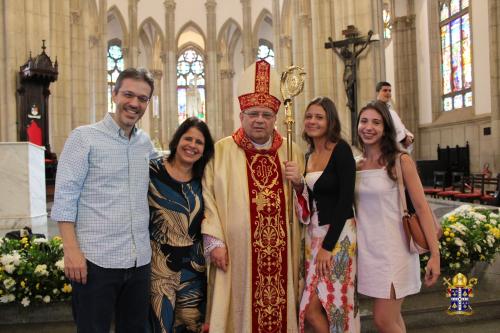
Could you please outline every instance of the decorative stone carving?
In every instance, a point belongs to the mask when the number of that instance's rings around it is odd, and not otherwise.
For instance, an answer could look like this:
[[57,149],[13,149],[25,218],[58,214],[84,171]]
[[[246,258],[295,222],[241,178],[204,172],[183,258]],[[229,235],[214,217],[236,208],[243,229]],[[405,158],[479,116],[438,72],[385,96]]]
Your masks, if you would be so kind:
[[163,71],[158,69],[154,69],[150,71],[152,72],[151,73],[154,79],[157,80],[161,80],[161,79],[163,75]]
[[213,0],[207,0],[206,4],[205,2],[205,6],[207,10],[208,11],[215,11],[215,9],[217,5],[217,3]]
[[70,15],[70,22],[72,25],[76,25],[80,23],[81,13],[81,11],[79,10],[71,10]]
[[222,79],[232,79],[234,77],[235,73],[233,70],[227,69],[223,69],[221,70],[220,71],[220,75]]
[[164,5],[167,10],[171,10],[171,11],[175,10],[176,6],[176,5],[175,1],[171,0],[165,0],[164,3]]
[[100,38],[94,35],[90,35],[89,38],[89,49],[93,49],[96,45],[97,46],[100,40]]
[[163,64],[166,64],[167,60],[167,54],[164,52],[163,51],[160,55],[160,58]]
[[287,48],[291,48],[291,36],[287,35],[282,35],[280,38],[280,43],[282,47]]

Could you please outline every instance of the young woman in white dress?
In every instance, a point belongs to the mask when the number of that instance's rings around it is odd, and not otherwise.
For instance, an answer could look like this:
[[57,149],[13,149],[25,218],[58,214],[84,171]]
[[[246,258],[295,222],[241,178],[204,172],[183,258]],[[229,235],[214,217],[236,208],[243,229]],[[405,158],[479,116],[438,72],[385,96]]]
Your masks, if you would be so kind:
[[[395,130],[386,105],[380,102],[371,102],[360,110],[357,123],[359,141],[363,154],[357,165],[355,196],[355,213],[357,226],[358,248],[358,292],[374,298],[373,312],[375,325],[380,332],[406,332],[405,326],[401,313],[401,307],[405,296],[418,293],[421,286],[418,254],[410,253],[403,228],[402,217],[395,167],[395,162],[400,152],[395,139]],[[401,158],[403,181],[421,222],[424,233],[430,247],[430,258],[427,263],[424,282],[427,286],[434,285],[440,274],[440,260],[438,243],[431,210],[425,199],[422,186],[414,162],[406,153]]]

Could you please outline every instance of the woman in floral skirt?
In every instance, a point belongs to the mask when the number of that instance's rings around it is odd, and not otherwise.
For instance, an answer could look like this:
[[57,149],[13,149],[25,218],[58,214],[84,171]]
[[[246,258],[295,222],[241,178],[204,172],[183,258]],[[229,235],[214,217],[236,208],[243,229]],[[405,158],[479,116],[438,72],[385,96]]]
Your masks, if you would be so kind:
[[309,151],[306,157],[305,180],[299,172],[295,162],[286,162],[285,172],[288,179],[292,181],[297,196],[299,216],[302,222],[307,225],[305,245],[305,286],[300,303],[299,326],[301,333],[309,326],[315,332],[359,332],[360,328],[359,314],[355,295],[356,279],[356,229],[353,217],[353,205],[355,178],[355,163],[350,145],[341,138],[341,128],[336,108],[332,100],[326,97],[318,97],[309,103],[305,113],[303,137],[309,144]]

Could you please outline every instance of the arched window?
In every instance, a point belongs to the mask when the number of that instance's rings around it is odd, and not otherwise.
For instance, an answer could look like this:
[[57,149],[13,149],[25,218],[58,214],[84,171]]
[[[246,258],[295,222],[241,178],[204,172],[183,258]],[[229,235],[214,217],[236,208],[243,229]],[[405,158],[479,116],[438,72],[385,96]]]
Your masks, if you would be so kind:
[[273,68],[275,65],[275,57],[273,49],[272,43],[264,39],[260,39],[259,42],[259,46],[257,56],[257,60],[262,60],[260,59],[267,61]]
[[120,72],[124,70],[124,62],[122,49],[121,45],[121,41],[117,40],[113,40],[108,43],[107,65],[108,81],[108,112],[115,112],[115,106],[112,99],[112,92],[114,88],[116,80]]
[[383,9],[382,13],[384,26],[384,39],[391,39],[392,27],[392,15],[390,5],[388,2],[384,2],[383,5]]
[[472,80],[472,62],[470,25],[469,0],[440,0],[440,21],[441,53],[442,57],[441,61],[442,89],[442,108],[445,112],[466,107],[471,107],[473,103]]
[[179,56],[177,64],[177,82],[178,104],[178,110],[179,124],[188,117],[195,116],[204,121],[206,121],[205,99],[205,79],[204,62],[202,56],[193,47],[186,50]]

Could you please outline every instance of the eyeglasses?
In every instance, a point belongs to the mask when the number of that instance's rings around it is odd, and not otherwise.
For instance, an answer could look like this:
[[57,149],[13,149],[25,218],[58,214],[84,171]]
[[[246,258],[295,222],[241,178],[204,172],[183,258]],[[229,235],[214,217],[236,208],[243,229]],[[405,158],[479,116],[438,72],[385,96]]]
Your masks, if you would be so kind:
[[250,118],[254,119],[259,117],[262,116],[262,118],[266,119],[267,120],[271,120],[276,115],[272,112],[267,112],[249,111],[242,111],[242,113],[246,115]]
[[136,97],[140,103],[146,104],[147,103],[151,100],[150,99],[148,96],[142,95],[137,95],[134,93],[130,91],[123,91],[119,93],[123,94],[121,95],[128,99],[132,99]]

